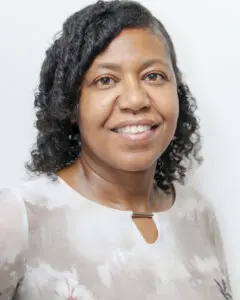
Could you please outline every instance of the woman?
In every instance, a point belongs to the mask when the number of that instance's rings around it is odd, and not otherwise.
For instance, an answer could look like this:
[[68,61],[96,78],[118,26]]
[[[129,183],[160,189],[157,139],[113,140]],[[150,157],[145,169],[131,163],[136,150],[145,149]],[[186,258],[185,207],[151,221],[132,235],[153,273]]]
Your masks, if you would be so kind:
[[209,205],[194,189],[187,187],[184,180],[191,166],[201,162],[199,125],[195,116],[195,101],[178,68],[173,44],[163,25],[145,8],[136,2],[126,1],[97,2],[70,16],[63,26],[62,32],[47,51],[41,71],[39,89],[35,99],[37,114],[36,127],[38,131],[37,141],[28,169],[39,176],[17,189],[1,191],[1,223],[0,250],[1,256],[0,289],[0,299],[36,300],[41,299],[147,299],[198,300],[231,299],[221,240],[214,215]]

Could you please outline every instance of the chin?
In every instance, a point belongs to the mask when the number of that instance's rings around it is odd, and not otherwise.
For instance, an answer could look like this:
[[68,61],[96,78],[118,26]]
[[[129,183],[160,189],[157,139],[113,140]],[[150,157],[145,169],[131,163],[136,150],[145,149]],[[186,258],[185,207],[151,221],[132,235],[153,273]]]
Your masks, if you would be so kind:
[[127,160],[121,161],[119,158],[118,163],[118,168],[122,170],[122,171],[131,172],[138,172],[147,170],[153,167],[155,164],[157,160],[157,158],[155,159],[143,159],[141,156],[139,159],[135,158],[136,159],[132,158],[131,160]]

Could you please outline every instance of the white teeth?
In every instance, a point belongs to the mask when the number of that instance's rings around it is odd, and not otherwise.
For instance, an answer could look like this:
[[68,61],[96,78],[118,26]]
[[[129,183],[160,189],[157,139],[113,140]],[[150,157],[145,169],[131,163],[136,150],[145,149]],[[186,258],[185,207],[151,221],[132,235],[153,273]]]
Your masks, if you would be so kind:
[[140,133],[151,130],[151,126],[147,125],[136,125],[138,126],[132,125],[134,126],[127,126],[122,128],[116,129],[116,132],[121,133],[130,133],[134,134],[136,133]]

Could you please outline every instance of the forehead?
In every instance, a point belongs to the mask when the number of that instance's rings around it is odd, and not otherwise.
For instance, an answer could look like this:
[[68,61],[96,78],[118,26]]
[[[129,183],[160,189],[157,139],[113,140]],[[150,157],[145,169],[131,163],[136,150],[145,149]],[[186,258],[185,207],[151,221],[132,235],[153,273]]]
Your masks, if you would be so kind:
[[146,29],[124,29],[109,45],[101,54],[97,56],[93,63],[92,67],[96,67],[100,64],[107,62],[112,62],[116,64],[128,65],[152,59],[157,59],[161,60],[166,64],[171,64],[171,61],[169,53],[167,49],[166,42],[164,39],[157,35]]

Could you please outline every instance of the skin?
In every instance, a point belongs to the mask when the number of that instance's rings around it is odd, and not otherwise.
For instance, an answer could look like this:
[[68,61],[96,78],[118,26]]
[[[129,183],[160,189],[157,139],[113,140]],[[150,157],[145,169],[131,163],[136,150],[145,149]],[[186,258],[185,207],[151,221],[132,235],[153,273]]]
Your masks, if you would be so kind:
[[[106,50],[96,57],[90,68],[86,73],[84,78],[79,105],[79,121],[82,143],[82,150],[79,160],[71,166],[60,171],[58,175],[74,189],[87,198],[102,204],[116,209],[142,212],[153,211],[162,211],[170,208],[172,204],[172,196],[154,188],[154,176],[157,159],[167,148],[175,133],[179,111],[176,80],[171,61],[163,39],[148,30],[140,29],[124,29],[110,44]],[[113,131],[123,122],[147,121],[146,120],[158,125],[145,139],[136,139]],[[148,227],[152,233],[148,241],[156,239],[157,232],[148,221],[143,226],[143,232]]]

